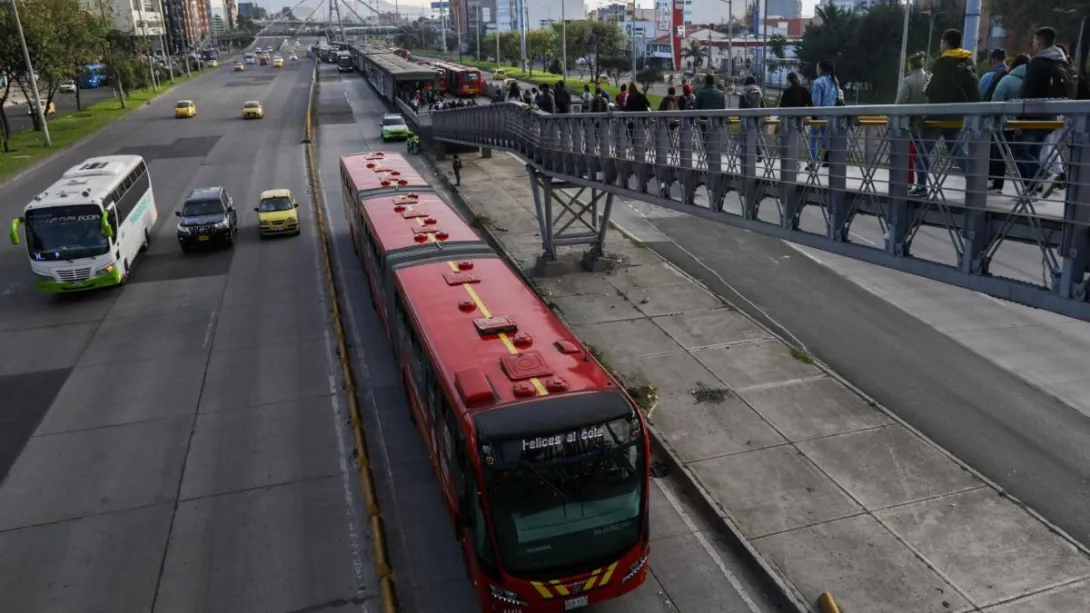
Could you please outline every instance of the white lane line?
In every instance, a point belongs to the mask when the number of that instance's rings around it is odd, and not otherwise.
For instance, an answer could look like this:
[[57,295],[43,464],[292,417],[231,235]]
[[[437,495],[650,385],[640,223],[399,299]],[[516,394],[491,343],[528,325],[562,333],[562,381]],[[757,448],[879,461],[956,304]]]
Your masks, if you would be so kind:
[[721,557],[708,541],[706,536],[700,531],[675,495],[667,489],[659,479],[652,479],[667,501],[682,520],[727,580],[732,588],[752,613],[761,613],[760,609],[742,586],[735,574],[727,568]]
[[213,309],[210,313],[209,321],[206,328],[206,332],[203,344],[203,348],[208,349],[212,341],[215,329],[217,310]]

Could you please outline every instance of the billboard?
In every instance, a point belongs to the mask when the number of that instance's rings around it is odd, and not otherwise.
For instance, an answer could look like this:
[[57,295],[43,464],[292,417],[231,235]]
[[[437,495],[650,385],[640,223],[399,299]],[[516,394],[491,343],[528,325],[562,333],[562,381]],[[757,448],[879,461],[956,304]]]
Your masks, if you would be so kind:
[[432,10],[449,10],[450,6],[450,1],[434,1],[430,3],[430,5]]

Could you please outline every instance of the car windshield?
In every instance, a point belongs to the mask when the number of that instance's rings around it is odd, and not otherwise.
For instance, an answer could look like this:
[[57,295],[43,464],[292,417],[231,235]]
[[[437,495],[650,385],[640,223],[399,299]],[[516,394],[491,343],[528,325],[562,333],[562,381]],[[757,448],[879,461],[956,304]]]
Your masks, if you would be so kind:
[[256,102],[247,102],[244,106],[245,108],[252,109],[260,108],[260,103]]
[[176,108],[179,109],[183,109],[188,108],[190,107],[192,103],[187,101],[181,101],[177,103]]
[[224,209],[222,203],[218,200],[205,200],[201,201],[189,201],[185,203],[181,212],[183,217],[195,217],[211,215],[220,215],[224,213]]
[[259,212],[265,212],[288,211],[294,209],[294,205],[290,198],[286,197],[274,197],[261,200],[259,207]]
[[87,204],[35,209],[25,213],[30,258],[41,261],[67,260],[101,255],[110,252],[110,240],[103,234],[101,223],[102,210],[99,206]]
[[539,575],[619,556],[639,540],[641,528],[640,516],[646,472],[639,435],[630,418],[621,418],[600,425],[548,436],[499,442],[500,464],[486,471],[490,504],[500,558],[506,571],[515,575]]
[[403,118],[399,117],[384,117],[382,121],[384,127],[404,127],[405,125]]

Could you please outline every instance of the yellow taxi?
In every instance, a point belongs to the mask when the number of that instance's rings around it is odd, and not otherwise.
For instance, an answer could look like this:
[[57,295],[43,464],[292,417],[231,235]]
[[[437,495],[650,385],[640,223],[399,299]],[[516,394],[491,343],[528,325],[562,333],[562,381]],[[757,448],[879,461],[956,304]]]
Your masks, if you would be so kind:
[[214,60],[209,60],[206,62],[206,66],[210,68],[218,68],[219,66],[218,60],[212,59]]
[[192,118],[196,116],[196,108],[195,103],[191,100],[182,100],[177,102],[175,109],[175,118]]
[[273,64],[272,64],[274,68],[282,68],[284,64],[284,59],[278,56],[279,57],[274,58],[273,60]]
[[245,69],[244,63],[240,61],[236,61],[233,66],[233,70],[236,71],[244,71]]
[[492,76],[496,79],[506,79],[508,74],[506,70],[501,68],[494,71]]
[[261,102],[252,100],[244,103],[242,110],[243,119],[250,119],[252,118],[259,119],[263,118],[263,107]]
[[275,189],[261,192],[259,204],[254,210],[258,213],[259,233],[261,237],[280,235],[298,235],[300,231],[298,212],[298,205],[289,189]]

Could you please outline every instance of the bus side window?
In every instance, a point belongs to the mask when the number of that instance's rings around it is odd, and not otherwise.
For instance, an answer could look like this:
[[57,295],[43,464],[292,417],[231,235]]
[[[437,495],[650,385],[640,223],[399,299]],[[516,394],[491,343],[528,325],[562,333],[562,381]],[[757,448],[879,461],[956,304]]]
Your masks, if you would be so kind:
[[[463,436],[457,420],[449,405],[443,397],[441,409],[444,427],[448,432],[445,438],[447,459],[450,467],[455,491],[460,493],[465,492],[465,486],[466,456]],[[459,509],[464,513],[467,509]]]
[[108,222],[113,232],[114,239],[115,243],[118,239],[118,219],[117,214],[116,207],[109,209],[108,218]]
[[470,531],[474,547],[482,566],[482,571],[489,576],[497,576],[496,565],[491,536],[488,527],[481,502],[481,496],[475,479],[469,478],[467,485],[468,502],[473,511]]

